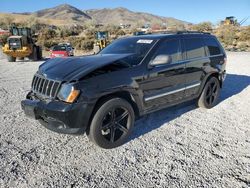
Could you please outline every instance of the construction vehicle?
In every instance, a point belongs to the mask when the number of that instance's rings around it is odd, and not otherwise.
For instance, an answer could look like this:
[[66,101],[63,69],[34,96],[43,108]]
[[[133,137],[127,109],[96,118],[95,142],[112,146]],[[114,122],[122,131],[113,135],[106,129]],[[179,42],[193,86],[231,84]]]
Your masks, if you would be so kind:
[[237,18],[236,20],[234,16],[228,16],[230,17],[226,17],[224,21],[220,22],[224,25],[237,25]]
[[237,20],[234,16],[228,16],[230,17],[226,17],[224,21],[221,21],[221,25],[231,25],[240,26],[245,22],[247,21],[249,17],[247,17],[243,19],[239,22]]
[[8,37],[7,42],[2,48],[4,54],[5,53],[6,54],[9,62],[15,62],[17,58],[23,59],[27,57],[31,60],[36,61],[41,59],[42,57],[42,48],[36,45],[32,37],[31,29],[26,27],[19,28],[15,26],[11,26],[13,27],[10,27],[10,34],[12,34]]
[[96,54],[104,48],[106,47],[109,42],[108,41],[108,37],[109,33],[106,31],[99,31],[95,33],[95,39],[96,41],[94,45],[94,53]]

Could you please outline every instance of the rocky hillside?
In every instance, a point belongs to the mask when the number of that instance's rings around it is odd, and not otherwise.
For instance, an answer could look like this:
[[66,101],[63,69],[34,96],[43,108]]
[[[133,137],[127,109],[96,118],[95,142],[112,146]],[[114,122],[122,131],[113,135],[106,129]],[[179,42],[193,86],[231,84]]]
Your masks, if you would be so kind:
[[92,19],[91,18],[90,16],[86,14],[82,11],[72,6],[67,4],[63,4],[56,7],[42,10],[33,13],[34,16],[42,18],[56,19],[61,20],[71,20],[80,22],[88,20]]
[[109,9],[105,8],[103,9],[89,10],[85,11],[90,17],[98,23],[105,24],[119,24],[121,23],[126,24],[130,24],[134,25],[135,24],[156,23],[167,23],[168,25],[177,24],[187,24],[187,22],[168,17],[162,17],[147,13],[139,12],[134,12],[129,10],[125,8],[119,7],[121,8]]
[[[110,9],[106,8],[102,9],[82,10],[79,9],[67,4],[64,4],[51,8],[40,10],[36,12],[32,13],[18,13],[19,15],[26,16],[32,16],[41,19],[56,20],[53,22],[62,24],[62,21],[65,25],[76,24],[82,24],[87,21],[91,21],[97,24],[104,24],[102,25],[114,24],[118,25],[121,23],[125,24],[138,25],[138,24],[142,25],[148,23],[150,24],[155,23],[165,23],[169,25],[183,24],[187,24],[187,22],[179,20],[174,18],[168,17],[163,17],[147,13],[139,12],[134,12],[122,7],[118,8]],[[15,12],[15,18],[17,15]]]

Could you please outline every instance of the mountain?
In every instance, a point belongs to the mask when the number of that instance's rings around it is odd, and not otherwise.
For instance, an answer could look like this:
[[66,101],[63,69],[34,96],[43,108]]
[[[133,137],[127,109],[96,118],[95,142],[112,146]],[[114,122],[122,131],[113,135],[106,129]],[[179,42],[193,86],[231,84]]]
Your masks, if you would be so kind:
[[89,10],[83,11],[87,14],[94,20],[98,23],[103,24],[115,24],[117,25],[121,23],[124,24],[130,24],[135,25],[133,24],[160,23],[166,23],[167,25],[184,24],[188,24],[188,22],[182,21],[174,18],[157,16],[152,14],[140,12],[134,12],[129,10],[125,8],[119,7],[120,8],[110,9],[105,8],[103,9],[99,9]]
[[111,25],[129,24],[138,26],[139,25],[141,26],[145,24],[155,24],[153,23],[162,24],[167,24],[167,26],[182,24],[186,25],[188,22],[169,17],[163,17],[147,13],[139,12],[135,12],[122,7],[111,9],[107,8],[101,9],[81,10],[70,5],[66,4],[63,4],[58,6],[51,8],[41,10],[31,13],[27,12],[21,13],[5,14],[7,13],[0,13],[0,19],[3,17],[13,17],[15,22],[19,23],[20,22],[27,20],[31,17],[36,17],[42,23],[55,25],[59,26],[64,25],[83,24],[89,21],[93,23],[106,25],[110,24]]
[[83,22],[87,20],[91,20],[91,17],[80,10],[70,5],[66,4],[62,4],[53,8],[51,8],[40,10],[32,14],[35,16],[41,18],[45,18],[63,20],[72,20],[78,22]]

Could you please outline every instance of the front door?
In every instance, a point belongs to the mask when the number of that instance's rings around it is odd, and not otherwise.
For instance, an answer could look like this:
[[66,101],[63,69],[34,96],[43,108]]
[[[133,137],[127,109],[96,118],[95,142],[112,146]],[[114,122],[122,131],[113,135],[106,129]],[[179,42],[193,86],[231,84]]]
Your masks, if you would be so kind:
[[159,55],[167,56],[171,59],[164,64],[154,65],[150,66],[147,73],[141,86],[144,96],[144,104],[147,110],[152,110],[158,108],[162,106],[166,106],[176,102],[177,101],[183,99],[184,92],[185,88],[185,74],[184,76],[185,68],[185,64],[182,60],[182,52],[181,43],[179,39],[168,39],[161,42],[158,47],[154,54],[152,59],[149,64]]

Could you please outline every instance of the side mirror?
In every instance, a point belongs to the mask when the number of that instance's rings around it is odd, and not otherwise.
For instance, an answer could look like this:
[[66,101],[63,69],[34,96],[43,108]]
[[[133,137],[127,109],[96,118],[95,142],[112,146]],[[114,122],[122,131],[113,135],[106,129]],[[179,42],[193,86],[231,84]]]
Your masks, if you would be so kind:
[[151,66],[154,66],[167,64],[171,62],[172,60],[171,56],[167,55],[157,55],[150,63]]

